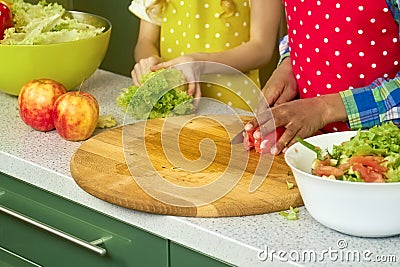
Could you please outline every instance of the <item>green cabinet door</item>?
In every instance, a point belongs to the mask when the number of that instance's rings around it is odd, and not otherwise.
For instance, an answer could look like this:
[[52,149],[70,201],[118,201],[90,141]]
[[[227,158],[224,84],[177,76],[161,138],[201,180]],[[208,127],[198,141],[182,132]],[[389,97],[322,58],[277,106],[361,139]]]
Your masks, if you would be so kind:
[[[34,263],[45,266],[94,266],[98,267],[151,266],[168,267],[168,241],[162,238],[75,203],[27,184],[16,179],[0,173],[0,259],[12,266],[24,266],[19,263]],[[98,252],[90,250],[94,248]]]
[[189,267],[187,266],[194,267],[223,267],[234,266],[223,262],[200,253],[170,241],[170,267]]

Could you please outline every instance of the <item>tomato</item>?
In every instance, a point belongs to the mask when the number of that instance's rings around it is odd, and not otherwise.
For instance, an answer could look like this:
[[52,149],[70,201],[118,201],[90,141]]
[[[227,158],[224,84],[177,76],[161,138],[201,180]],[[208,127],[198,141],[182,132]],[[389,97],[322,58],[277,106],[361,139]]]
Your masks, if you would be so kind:
[[285,130],[285,128],[283,127],[279,127],[270,133],[265,136],[261,138],[255,139],[253,135],[255,131],[259,129],[259,127],[258,127],[253,130],[247,131],[246,130],[243,143],[246,150],[249,150],[253,148],[253,146],[257,153],[270,153],[271,148],[272,148],[282,135]]
[[379,173],[383,173],[388,171],[388,169],[380,164],[384,161],[384,158],[380,156],[354,156],[350,158],[348,162],[351,164],[360,164],[370,168],[375,171]]
[[337,167],[320,164],[312,171],[312,174],[319,176],[328,176],[332,175],[336,177],[336,178],[340,176],[344,175],[344,171],[338,168]]
[[354,171],[355,171],[359,172],[362,178],[365,182],[385,182],[382,173],[377,172],[370,167],[365,166],[359,163],[357,163],[352,166]]
[[0,1],[0,40],[3,39],[4,35],[4,31],[9,28],[13,26],[12,18],[12,14],[9,5],[4,1]]

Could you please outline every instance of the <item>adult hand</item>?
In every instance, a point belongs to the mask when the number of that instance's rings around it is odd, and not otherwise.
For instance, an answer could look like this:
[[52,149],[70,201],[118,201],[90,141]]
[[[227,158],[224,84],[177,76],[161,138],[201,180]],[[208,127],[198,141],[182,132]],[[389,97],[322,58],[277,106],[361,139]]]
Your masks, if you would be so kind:
[[150,68],[153,72],[159,69],[173,67],[183,72],[188,83],[188,94],[194,96],[195,99],[201,97],[200,80],[200,76],[203,70],[203,62],[196,61],[194,54],[187,54],[189,55],[184,55],[173,59],[168,61],[162,62]]
[[151,71],[151,67],[163,61],[162,60],[161,58],[157,56],[152,56],[147,58],[141,59],[135,65],[132,71],[131,70],[131,75],[133,82],[134,85],[138,86],[141,84],[140,81],[141,76]]
[[347,114],[342,100],[339,94],[330,94],[311,98],[294,100],[272,107],[270,111],[259,115],[258,120],[261,126],[260,131],[263,136],[281,126],[285,126],[286,130],[271,150],[271,154],[278,154],[297,141],[296,138],[305,138],[313,135],[329,123],[339,121],[345,121],[347,118]]

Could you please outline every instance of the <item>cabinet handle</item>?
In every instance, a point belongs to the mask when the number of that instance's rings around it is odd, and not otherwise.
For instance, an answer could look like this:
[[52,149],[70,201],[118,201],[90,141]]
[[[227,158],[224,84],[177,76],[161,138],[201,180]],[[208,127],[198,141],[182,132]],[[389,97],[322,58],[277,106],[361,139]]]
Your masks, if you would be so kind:
[[107,252],[106,249],[96,246],[97,244],[101,244],[112,237],[107,237],[98,239],[92,242],[95,244],[83,240],[61,231],[57,229],[47,225],[28,217],[13,210],[9,209],[2,205],[0,205],[0,211],[27,223],[35,226],[45,231],[49,232],[58,236],[62,238],[70,241],[78,245],[88,249],[102,256],[106,255]]

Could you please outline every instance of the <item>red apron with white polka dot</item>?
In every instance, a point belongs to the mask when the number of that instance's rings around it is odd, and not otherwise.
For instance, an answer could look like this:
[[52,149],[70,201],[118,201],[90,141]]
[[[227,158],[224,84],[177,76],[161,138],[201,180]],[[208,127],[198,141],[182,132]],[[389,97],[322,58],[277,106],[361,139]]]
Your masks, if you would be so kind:
[[[370,85],[377,77],[393,78],[399,70],[400,48],[398,27],[384,0],[322,0],[318,1],[302,0],[285,1],[290,51],[294,74],[297,80],[300,98],[308,98],[326,94],[335,93],[345,90]],[[341,131],[350,129],[344,122],[338,122],[329,125],[322,130],[326,131]]]

